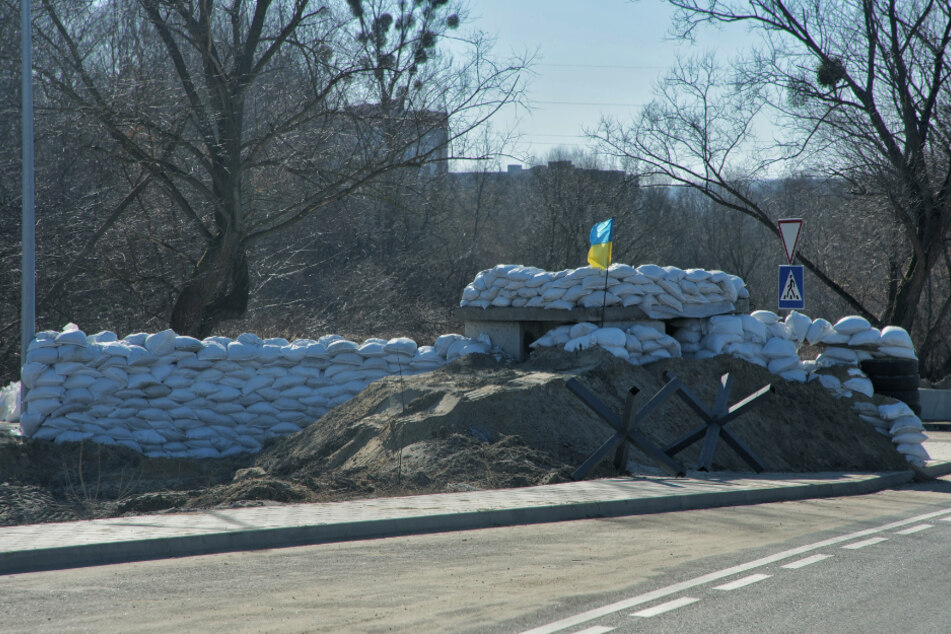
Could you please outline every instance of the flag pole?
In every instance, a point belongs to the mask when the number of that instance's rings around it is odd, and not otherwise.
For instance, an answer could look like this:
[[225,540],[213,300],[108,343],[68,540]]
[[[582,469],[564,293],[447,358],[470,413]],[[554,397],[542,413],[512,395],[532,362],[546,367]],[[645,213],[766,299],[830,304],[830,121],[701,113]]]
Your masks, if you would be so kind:
[[[609,268],[611,264],[612,257],[609,255],[605,269],[605,279],[600,323],[600,327],[604,329],[606,305],[606,296],[608,289]],[[610,237],[611,243],[613,246],[614,237],[614,224],[613,222],[614,218],[612,215],[611,220],[611,233]],[[613,252],[613,247],[612,245],[611,250]]]

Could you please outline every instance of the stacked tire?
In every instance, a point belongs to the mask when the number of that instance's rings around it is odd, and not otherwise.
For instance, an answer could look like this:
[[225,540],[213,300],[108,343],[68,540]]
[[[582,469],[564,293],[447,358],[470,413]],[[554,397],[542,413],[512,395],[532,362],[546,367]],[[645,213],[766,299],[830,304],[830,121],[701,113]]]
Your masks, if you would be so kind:
[[891,397],[904,402],[920,417],[921,409],[918,389],[919,385],[918,366],[917,359],[882,358],[863,361],[860,366],[863,372],[869,377],[876,393]]

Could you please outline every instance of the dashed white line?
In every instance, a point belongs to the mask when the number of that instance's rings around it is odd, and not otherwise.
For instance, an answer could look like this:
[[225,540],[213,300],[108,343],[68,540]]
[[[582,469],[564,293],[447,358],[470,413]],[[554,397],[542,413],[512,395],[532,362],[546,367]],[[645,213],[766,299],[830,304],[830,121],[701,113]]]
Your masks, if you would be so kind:
[[594,626],[581,630],[573,634],[604,634],[608,632],[612,631],[616,628],[611,627],[601,626]]
[[894,534],[901,535],[910,535],[935,527],[931,524],[920,524],[897,532]]
[[699,598],[687,597],[681,597],[681,598],[666,602],[653,607],[641,610],[630,615],[645,618],[651,617],[674,610],[699,601]]
[[714,589],[726,591],[730,591],[750,585],[769,578],[771,577],[771,575],[763,574],[753,574],[723,585],[715,586]]
[[943,509],[875,527],[858,531],[783,551],[754,560],[663,587],[642,594],[568,616],[559,620],[524,631],[523,634],[551,634],[612,614],[693,588],[800,555],[878,533],[887,532],[937,518],[951,522],[951,509]]
[[798,569],[826,559],[831,557],[831,555],[823,554],[817,554],[805,558],[782,566],[782,568],[791,569]]
[[887,538],[881,537],[875,537],[842,546],[841,548],[846,549],[850,549],[854,550],[877,544],[882,542],[887,541]]

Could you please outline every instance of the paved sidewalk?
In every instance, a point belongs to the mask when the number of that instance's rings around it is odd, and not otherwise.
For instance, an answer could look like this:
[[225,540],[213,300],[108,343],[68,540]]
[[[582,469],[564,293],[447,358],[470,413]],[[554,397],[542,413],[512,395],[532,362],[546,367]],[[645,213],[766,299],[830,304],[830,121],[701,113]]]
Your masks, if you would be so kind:
[[0,527],[0,574],[206,554],[449,531],[759,503],[869,493],[907,483],[915,477],[913,471],[872,474],[763,474],[691,473],[685,478],[647,477],[620,478],[511,489],[315,504],[280,505],[209,511],[138,516],[61,523]]
[[925,469],[878,473],[751,474],[689,472],[686,478],[643,476],[578,482],[514,489],[452,493],[396,498],[382,498],[319,504],[274,505],[235,509],[122,517],[98,520],[0,527],[0,575],[5,574],[237,551],[570,520],[631,515],[814,498],[864,494],[898,486],[919,478],[933,478],[951,474],[951,432],[933,434],[926,445],[933,459]]

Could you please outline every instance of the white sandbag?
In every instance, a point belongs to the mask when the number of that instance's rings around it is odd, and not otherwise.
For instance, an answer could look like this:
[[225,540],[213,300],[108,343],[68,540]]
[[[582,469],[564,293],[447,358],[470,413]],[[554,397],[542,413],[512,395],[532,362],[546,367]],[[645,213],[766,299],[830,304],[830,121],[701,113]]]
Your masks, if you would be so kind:
[[575,339],[592,333],[598,330],[598,326],[589,322],[581,322],[569,326],[568,334],[570,339]]
[[622,299],[631,295],[639,295],[644,294],[640,285],[627,282],[616,285],[609,290]]
[[911,457],[916,458],[922,461],[926,461],[930,460],[930,456],[925,448],[920,443],[914,443],[910,444],[900,444],[896,446],[898,452]]
[[771,338],[780,338],[792,341],[792,338],[788,327],[782,320],[775,323],[766,325],[765,325],[767,332],[767,340]]
[[77,328],[73,328],[71,329],[65,329],[55,337],[55,342],[60,345],[73,345],[81,347],[87,347],[89,344],[85,333]]
[[751,313],[751,316],[755,318],[767,326],[779,322],[779,316],[775,312],[764,310],[758,310]]
[[434,346],[437,352],[441,357],[445,358],[447,352],[452,343],[464,338],[461,334],[450,333],[439,336],[434,342]]
[[[554,301],[554,299],[561,299],[570,302],[576,302],[580,299],[582,299],[589,294],[589,290],[584,287],[584,284],[578,284],[564,291],[561,297],[557,297],[549,301]],[[544,300],[544,296],[542,296],[543,302]]]
[[886,421],[892,422],[904,417],[912,417],[917,418],[913,410],[905,403],[901,401],[896,401],[895,403],[883,404],[878,407],[878,413],[881,418]]
[[928,439],[927,435],[921,432],[904,432],[900,434],[892,436],[891,440],[895,444],[919,444],[924,442]]
[[841,381],[835,375],[821,374],[816,375],[820,384],[825,388],[834,392],[842,389]]
[[851,346],[862,346],[879,345],[881,338],[881,333],[878,329],[869,327],[869,329],[855,333],[856,334],[851,335],[848,345]]
[[805,383],[807,379],[806,373],[801,369],[790,369],[779,374],[785,380],[794,382]]
[[405,337],[391,338],[384,346],[384,351],[388,354],[399,354],[411,357],[415,355],[418,349],[416,342],[409,338]]
[[564,296],[568,289],[555,287],[548,287],[541,295],[542,301],[546,303],[553,302],[560,299]]
[[197,354],[197,359],[205,361],[210,361],[223,360],[228,358],[228,352],[225,344],[215,341],[210,341],[206,340],[202,349]]
[[381,340],[367,340],[357,348],[356,351],[362,358],[369,358],[382,357],[386,354],[384,347],[386,342]]
[[636,267],[637,272],[654,282],[664,279],[666,272],[662,267],[654,264],[644,264]]
[[874,395],[874,388],[872,383],[869,379],[865,378],[854,377],[854,378],[849,379],[842,384],[845,389],[862,394],[870,398]]
[[803,342],[813,322],[809,317],[794,310],[787,315],[785,322],[792,339],[799,342]]
[[663,337],[664,333],[660,331],[656,328],[639,324],[636,324],[627,329],[627,332],[634,335],[642,342],[644,342],[659,339]]
[[63,388],[69,389],[89,388],[97,379],[97,377],[87,374],[74,374],[67,377],[63,384]]
[[829,321],[822,318],[817,318],[811,324],[806,334],[805,341],[811,345],[814,345],[823,341],[828,336],[834,333],[833,325]]
[[59,358],[59,353],[57,347],[36,347],[28,351],[26,357],[27,363],[37,363],[45,365],[51,365],[57,362]]
[[878,355],[890,358],[909,359],[917,359],[917,357],[914,350],[905,347],[887,346],[880,346],[877,351]]
[[253,344],[240,341],[240,336],[238,341],[234,341],[228,344],[227,349],[227,359],[230,361],[242,362],[257,359],[261,356],[261,347]]
[[764,358],[768,359],[772,359],[784,357],[798,357],[796,345],[791,341],[787,339],[779,337],[773,337],[764,344],[761,353]]
[[798,356],[788,356],[784,357],[773,358],[768,361],[767,368],[770,373],[778,375],[790,370],[799,369],[800,362]]
[[832,360],[837,364],[854,364],[858,362],[858,359],[855,351],[848,348],[833,346],[829,346],[820,355],[823,359]]
[[906,433],[924,433],[924,427],[920,419],[913,414],[900,417],[890,422],[889,429],[889,433],[893,436],[900,435]]
[[867,319],[858,315],[852,315],[841,318],[832,326],[837,333],[851,336],[856,333],[869,329],[871,325]]
[[625,332],[619,328],[609,327],[607,328],[601,328],[593,332],[591,335],[592,340],[598,345],[605,347],[610,347],[623,348],[626,344],[627,338]]
[[625,337],[625,348],[629,353],[629,355],[634,354],[639,354],[643,352],[643,346],[640,340],[634,335],[626,332]]
[[672,297],[682,304],[685,300],[684,294],[679,284],[676,281],[666,278],[659,280],[656,282],[664,291],[664,292]]
[[90,404],[94,402],[95,398],[89,390],[85,388],[73,388],[75,389],[66,390],[62,398],[62,403],[75,403]]
[[[260,389],[269,386],[275,382],[275,377],[265,374],[259,374],[245,382],[241,389],[243,395],[247,395]],[[305,382],[307,377],[302,377]]]
[[910,336],[905,329],[897,326],[886,326],[881,331],[880,342],[882,346],[893,347],[901,347],[913,350],[914,345]]
[[603,345],[599,346],[610,352],[614,356],[626,360],[628,360],[630,356],[629,352],[622,346],[617,346]]
[[641,303],[642,309],[647,315],[653,319],[665,320],[687,315],[683,304],[667,293],[660,293],[650,297],[653,301],[651,304],[647,303],[647,295]]
[[708,333],[717,334],[731,334],[743,337],[744,333],[744,324],[743,320],[740,316],[730,315],[716,315],[709,318],[706,328]]
[[581,300],[581,305],[587,308],[593,308],[603,306],[613,306],[621,303],[621,299],[610,291],[606,293],[603,291],[595,291],[585,296]]
[[704,349],[709,351],[716,355],[723,353],[724,348],[729,344],[734,343],[738,343],[742,341],[741,335],[731,334],[712,333],[704,336],[701,340],[700,344]]
[[741,322],[743,338],[752,342],[761,344],[766,342],[767,338],[767,328],[764,322],[749,314],[738,315]]
[[303,385],[307,379],[306,377],[291,373],[276,378],[270,386],[271,387],[276,390],[283,391]]
[[585,335],[573,338],[566,343],[564,349],[568,352],[576,352],[593,347],[595,343],[592,338],[592,335]]
[[54,442],[58,445],[68,442],[83,442],[92,438],[95,434],[90,432],[86,432],[74,430],[67,431],[63,431],[56,436]]

